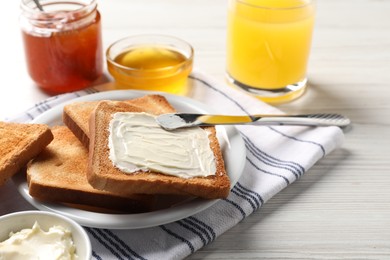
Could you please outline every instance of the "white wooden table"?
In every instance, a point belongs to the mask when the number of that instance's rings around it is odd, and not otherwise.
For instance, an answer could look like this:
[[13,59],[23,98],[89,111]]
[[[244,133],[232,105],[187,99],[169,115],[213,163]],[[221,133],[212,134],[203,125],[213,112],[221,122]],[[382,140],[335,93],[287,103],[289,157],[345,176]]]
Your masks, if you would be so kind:
[[[349,116],[354,123],[347,131],[344,146],[319,162],[299,180],[277,195],[258,211],[224,234],[211,244],[192,255],[190,259],[384,259],[390,259],[390,0],[318,0],[318,11],[309,71],[310,87],[305,95],[296,101],[278,107],[286,112],[337,112]],[[100,0],[99,7],[102,14],[104,48],[114,41],[125,36],[143,33],[158,33],[175,35],[188,41],[194,46],[196,54],[196,67],[223,82],[225,62],[226,0],[199,0],[191,1],[169,0]],[[0,89],[0,120],[22,112],[47,96],[35,87],[27,75],[18,21],[20,3],[16,0],[4,2],[0,17],[1,35],[0,48],[1,52],[0,73],[2,79]],[[0,215],[7,213],[7,204],[0,203]],[[13,188],[8,185],[0,190],[0,198],[6,197],[3,193]]]

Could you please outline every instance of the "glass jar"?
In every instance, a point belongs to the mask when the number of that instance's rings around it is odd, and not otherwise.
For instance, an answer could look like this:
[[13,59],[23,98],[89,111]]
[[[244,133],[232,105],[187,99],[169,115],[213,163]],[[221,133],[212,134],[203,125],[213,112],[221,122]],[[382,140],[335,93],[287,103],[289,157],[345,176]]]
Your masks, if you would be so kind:
[[41,10],[33,0],[22,0],[21,4],[22,14],[20,19],[28,72],[33,81],[44,91],[50,94],[57,94],[79,90],[89,86],[102,75],[103,70],[101,30],[101,19],[100,14],[97,9],[97,4],[96,0],[40,0]]

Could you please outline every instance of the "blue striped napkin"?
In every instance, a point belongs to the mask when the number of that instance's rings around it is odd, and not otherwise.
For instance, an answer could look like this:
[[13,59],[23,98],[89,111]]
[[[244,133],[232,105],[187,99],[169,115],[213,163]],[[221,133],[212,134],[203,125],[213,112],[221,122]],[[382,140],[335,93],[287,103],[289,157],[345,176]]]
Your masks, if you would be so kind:
[[[231,192],[228,198],[220,200],[211,207],[197,214],[175,222],[155,227],[132,230],[114,230],[85,227],[91,238],[93,249],[93,258],[98,259],[182,259],[215,240],[220,235],[250,215],[276,194],[301,177],[312,166],[320,159],[341,145],[343,140],[343,133],[338,127],[320,127],[316,128],[296,126],[236,126],[244,140],[247,152],[246,163],[242,176]],[[193,88],[192,97],[222,113],[228,114],[281,113],[279,110],[224,84],[219,83],[201,72],[196,71],[190,75],[190,83]],[[24,113],[8,120],[19,122],[26,122],[30,121],[45,111],[63,102],[85,95],[96,92],[94,88],[53,97],[40,102]]]

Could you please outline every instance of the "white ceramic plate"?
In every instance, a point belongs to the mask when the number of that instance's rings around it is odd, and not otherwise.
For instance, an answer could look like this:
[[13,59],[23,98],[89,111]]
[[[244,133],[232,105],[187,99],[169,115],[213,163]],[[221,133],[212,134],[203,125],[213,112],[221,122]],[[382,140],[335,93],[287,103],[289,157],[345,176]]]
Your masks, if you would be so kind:
[[[195,199],[167,208],[145,213],[133,214],[117,214],[99,213],[71,207],[58,203],[44,203],[31,197],[28,192],[28,188],[25,176],[19,174],[14,176],[13,180],[22,196],[35,207],[41,210],[55,212],[68,217],[85,226],[102,228],[117,229],[132,229],[150,227],[165,224],[179,220],[204,210],[219,200],[213,200]],[[227,172],[230,177],[232,188],[240,177],[244,168],[246,154],[245,145],[240,135],[235,127],[229,126],[225,127],[217,127],[218,138],[219,138]],[[62,113],[64,105],[68,103],[77,101],[112,100],[122,100],[134,98],[157,92],[153,92],[125,90],[103,92],[87,95],[57,106],[45,112],[34,120],[33,123],[38,123],[47,124],[51,126],[62,124]],[[192,99],[163,93],[158,93],[165,96],[170,103],[180,112],[214,113],[212,109],[201,103]]]

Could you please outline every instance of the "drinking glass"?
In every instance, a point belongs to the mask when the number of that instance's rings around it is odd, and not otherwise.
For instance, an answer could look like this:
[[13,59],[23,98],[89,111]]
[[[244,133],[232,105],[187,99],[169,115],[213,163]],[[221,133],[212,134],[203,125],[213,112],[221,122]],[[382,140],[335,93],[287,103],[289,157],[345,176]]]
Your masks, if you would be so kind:
[[315,17],[315,0],[229,0],[228,5],[227,62],[227,77],[229,81],[238,87],[268,103],[285,103],[297,98],[303,94],[307,85],[307,78],[306,74],[310,50]]

